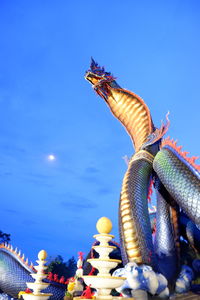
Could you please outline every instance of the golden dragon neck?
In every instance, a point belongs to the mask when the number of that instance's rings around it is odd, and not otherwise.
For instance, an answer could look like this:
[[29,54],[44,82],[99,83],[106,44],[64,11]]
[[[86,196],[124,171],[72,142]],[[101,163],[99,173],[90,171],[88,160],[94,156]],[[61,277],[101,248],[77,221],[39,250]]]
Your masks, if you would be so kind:
[[109,94],[106,101],[111,111],[114,115],[123,125],[129,134],[135,147],[136,153],[141,147],[147,139],[147,138],[152,132],[154,127],[152,122],[151,117],[149,110],[147,106],[141,98],[135,94],[129,91],[123,89],[117,88],[109,88]]

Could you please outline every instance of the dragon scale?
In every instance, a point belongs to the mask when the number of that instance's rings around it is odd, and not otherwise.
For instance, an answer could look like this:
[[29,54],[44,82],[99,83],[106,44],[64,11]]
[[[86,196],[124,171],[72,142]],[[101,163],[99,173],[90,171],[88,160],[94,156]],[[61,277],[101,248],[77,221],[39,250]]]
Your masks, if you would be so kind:
[[154,245],[155,249],[155,254],[157,259],[157,263],[159,266],[159,270],[168,280],[169,284],[174,285],[174,277],[178,276],[179,264],[179,253],[178,251],[179,247],[177,247],[176,230],[173,225],[178,223],[170,220],[176,217],[176,212],[174,208],[171,208],[159,192],[160,191],[156,191],[157,201],[157,211],[156,224],[157,232],[155,237],[155,241]]
[[200,186],[199,182],[200,174],[192,166],[188,167],[186,160],[184,163],[183,159],[173,148],[164,146],[156,155],[153,164],[154,168],[159,178],[163,184],[170,194],[182,208],[189,217],[195,224],[200,225]]
[[124,177],[122,187],[120,201],[119,214],[120,226],[121,244],[123,244],[122,257],[123,255],[123,262],[126,263],[130,261],[134,261],[138,263],[153,264],[155,268],[153,253],[153,245],[151,237],[151,230],[150,221],[148,215],[148,207],[147,200],[148,188],[152,171],[152,165],[153,157],[148,152],[141,150],[146,157],[146,159],[141,159],[141,153],[139,152],[134,155],[130,161],[128,169]]

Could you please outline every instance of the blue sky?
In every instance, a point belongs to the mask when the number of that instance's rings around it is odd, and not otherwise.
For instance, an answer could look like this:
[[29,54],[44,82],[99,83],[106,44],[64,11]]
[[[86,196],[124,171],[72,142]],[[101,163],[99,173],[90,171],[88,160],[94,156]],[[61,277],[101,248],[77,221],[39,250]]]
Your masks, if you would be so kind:
[[[115,75],[120,85],[140,95],[150,108],[155,125],[159,126],[169,109],[171,123],[169,135],[174,138],[195,156],[199,154],[199,114],[200,42],[199,38],[200,24],[200,1],[189,0],[169,1],[57,1],[10,1],[0,0],[0,197],[1,201],[0,220],[0,230],[11,234],[12,244],[20,248],[30,259],[35,259],[37,252],[44,247],[51,256],[61,254],[65,260],[81,251],[88,252],[93,241],[92,235],[96,233],[95,225],[98,218],[105,215],[113,221],[113,233],[118,237],[118,202],[121,184],[127,166],[121,158],[125,155],[131,156],[134,152],[129,137],[122,126],[111,114],[102,99],[96,96],[88,82],[84,81],[84,73],[88,69],[91,56]],[[48,161],[47,156],[52,153],[56,156],[56,161]]]

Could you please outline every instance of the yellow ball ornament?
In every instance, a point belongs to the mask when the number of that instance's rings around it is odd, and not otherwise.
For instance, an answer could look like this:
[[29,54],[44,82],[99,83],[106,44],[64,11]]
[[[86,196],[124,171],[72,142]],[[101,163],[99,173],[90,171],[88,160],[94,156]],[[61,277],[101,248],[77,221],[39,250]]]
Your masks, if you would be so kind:
[[41,250],[38,254],[38,259],[41,260],[45,260],[47,257],[47,252],[45,250]]
[[112,224],[111,220],[106,217],[101,217],[103,218],[100,218],[97,222],[96,226],[97,230],[100,234],[109,234],[111,232],[112,228]]

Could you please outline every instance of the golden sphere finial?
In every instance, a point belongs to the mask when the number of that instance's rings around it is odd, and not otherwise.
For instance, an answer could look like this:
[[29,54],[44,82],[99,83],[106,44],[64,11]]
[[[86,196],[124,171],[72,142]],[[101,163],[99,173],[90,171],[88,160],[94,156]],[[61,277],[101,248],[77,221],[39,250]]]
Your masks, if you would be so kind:
[[112,228],[112,224],[111,220],[106,217],[102,217],[97,221],[96,225],[97,231],[101,234],[109,234],[111,232]]
[[47,257],[47,252],[45,250],[41,250],[38,254],[38,259],[41,260],[45,260]]

